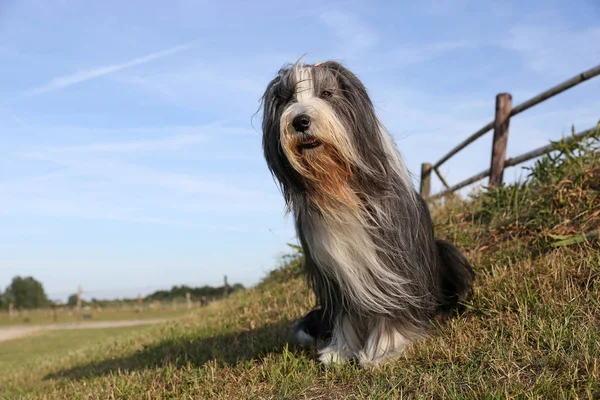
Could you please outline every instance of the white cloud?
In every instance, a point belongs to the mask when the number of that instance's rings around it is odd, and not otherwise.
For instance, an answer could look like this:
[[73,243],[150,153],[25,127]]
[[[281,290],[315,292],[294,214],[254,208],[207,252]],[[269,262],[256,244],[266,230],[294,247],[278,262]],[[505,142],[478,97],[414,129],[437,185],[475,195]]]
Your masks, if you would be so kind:
[[149,63],[156,60],[179,53],[190,48],[192,44],[188,43],[172,47],[165,50],[152,53],[123,63],[104,66],[77,72],[70,75],[54,78],[48,83],[39,87],[27,91],[22,94],[23,97],[30,97],[77,84],[93,79],[108,75],[128,68]]
[[[67,131],[73,136],[78,136],[88,133],[99,135],[113,135],[136,136],[169,132],[179,132],[178,134],[156,138],[132,141],[104,142],[98,142],[90,144],[52,147],[26,153],[25,157],[36,158],[43,158],[48,156],[62,154],[69,155],[88,155],[100,153],[128,153],[154,151],[176,150],[186,148],[191,145],[203,144],[212,139],[221,137],[225,135],[248,135],[257,133],[250,128],[225,127],[217,124],[199,126],[158,128],[144,128],[109,130],[78,128],[80,127],[54,128],[49,131]],[[47,134],[49,129],[44,129]],[[228,154],[222,154],[224,158]],[[236,158],[237,154],[232,156]]]
[[502,47],[518,52],[528,68],[534,72],[565,79],[598,65],[600,58],[600,28],[596,27],[574,30],[566,30],[557,23],[547,25],[521,25],[513,27],[509,32],[509,38],[500,42]]
[[207,137],[202,135],[183,135],[162,139],[141,141],[121,142],[99,143],[75,146],[55,147],[50,148],[41,152],[37,152],[27,153],[26,156],[31,157],[39,157],[43,158],[43,154],[47,153],[58,154],[81,154],[104,153],[131,152],[136,152],[154,150],[177,149],[189,145],[204,143],[207,141]]
[[471,2],[468,0],[422,0],[414,5],[416,8],[427,15],[443,16],[454,15],[458,13],[463,12],[466,7]]
[[477,45],[473,40],[450,40],[418,45],[406,45],[397,47],[393,50],[372,56],[366,69],[372,72],[387,69],[398,69],[427,62],[435,59],[443,55],[459,49],[471,48]]
[[15,215],[22,214],[111,220],[189,226],[189,218],[200,213],[207,216],[216,213],[231,215],[242,213],[264,213],[283,212],[283,203],[275,188],[257,187],[245,182],[243,177],[208,172],[196,174],[163,171],[134,164],[103,158],[77,157],[47,154],[33,159],[51,162],[54,166],[55,173],[29,177],[16,177],[0,182],[0,214]]
[[86,179],[99,178],[105,179],[113,185],[122,185],[128,187],[149,187],[162,188],[187,193],[199,193],[234,200],[273,200],[273,197],[259,191],[244,189],[230,183],[226,183],[221,179],[211,179],[210,177],[193,175],[181,173],[165,172],[131,163],[101,158],[68,158],[63,155],[58,156],[50,154],[33,154],[29,156],[33,159],[48,161],[65,168],[64,176],[72,178],[78,178],[82,177]]
[[328,11],[322,13],[320,16],[321,21],[327,25],[335,34],[340,40],[340,47],[336,52],[345,57],[350,57],[370,49],[377,43],[379,39],[377,33],[357,17],[351,14],[339,11]]

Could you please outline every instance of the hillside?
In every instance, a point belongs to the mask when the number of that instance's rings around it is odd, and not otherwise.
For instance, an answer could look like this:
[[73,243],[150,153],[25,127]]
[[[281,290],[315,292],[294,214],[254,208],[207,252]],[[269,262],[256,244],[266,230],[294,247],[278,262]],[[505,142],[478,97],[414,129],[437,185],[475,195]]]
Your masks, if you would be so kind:
[[124,398],[238,399],[255,398],[376,398],[600,398],[600,247],[597,240],[600,227],[600,130],[579,144],[554,143],[558,152],[538,160],[524,182],[492,190],[481,190],[468,199],[453,198],[431,207],[438,235],[460,245],[478,273],[474,293],[463,316],[450,320],[436,336],[411,348],[400,361],[379,370],[365,371],[349,365],[325,371],[314,362],[314,354],[289,348],[285,342],[289,323],[307,311],[313,303],[300,272],[302,263],[301,254],[292,254],[257,287],[232,294],[227,300],[215,302],[174,323],[132,330],[44,358],[32,358],[13,367],[0,366],[0,398]]

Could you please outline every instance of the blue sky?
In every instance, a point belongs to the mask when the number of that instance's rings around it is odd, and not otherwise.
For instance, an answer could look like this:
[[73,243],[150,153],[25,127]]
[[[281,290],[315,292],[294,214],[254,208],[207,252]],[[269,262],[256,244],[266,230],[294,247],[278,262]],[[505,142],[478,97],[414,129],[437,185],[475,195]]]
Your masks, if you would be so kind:
[[[274,267],[287,242],[294,240],[293,226],[283,211],[283,201],[266,167],[261,151],[260,114],[253,118],[264,87],[282,65],[308,52],[307,62],[330,59],[342,61],[364,80],[383,121],[391,132],[416,180],[421,162],[438,160],[445,152],[493,118],[495,93],[509,91],[517,103],[600,63],[600,6],[595,0],[489,1],[474,0],[384,1],[170,1],[65,1],[4,0],[0,1],[0,288],[4,288],[15,274],[32,275],[41,280],[52,297],[66,297],[82,283],[85,297],[133,296],[177,284],[220,284],[225,273],[230,281],[252,285]],[[573,123],[578,130],[593,126],[600,118],[600,78],[596,78],[512,119],[508,155],[517,155],[568,133]],[[491,134],[486,136],[441,167],[449,182],[457,182],[489,166]],[[523,172],[515,167],[504,174],[510,179]]]

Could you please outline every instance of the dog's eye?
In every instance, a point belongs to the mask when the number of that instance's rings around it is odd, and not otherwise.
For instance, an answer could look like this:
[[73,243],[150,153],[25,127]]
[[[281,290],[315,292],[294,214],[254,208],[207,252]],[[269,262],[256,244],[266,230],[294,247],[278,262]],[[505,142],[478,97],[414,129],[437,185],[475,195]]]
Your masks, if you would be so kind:
[[325,90],[321,92],[320,97],[323,99],[327,99],[331,97],[332,97],[333,93],[331,92],[333,91]]

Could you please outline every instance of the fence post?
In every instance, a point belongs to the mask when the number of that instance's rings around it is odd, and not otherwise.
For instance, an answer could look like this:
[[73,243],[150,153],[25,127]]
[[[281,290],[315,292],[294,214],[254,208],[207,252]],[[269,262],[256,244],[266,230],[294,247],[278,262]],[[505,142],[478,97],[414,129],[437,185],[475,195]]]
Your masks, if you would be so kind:
[[186,298],[187,308],[188,310],[191,309],[192,304],[191,303],[191,296],[189,292],[186,292]]
[[52,307],[53,322],[55,322],[56,323],[58,319],[57,307],[56,303],[53,302]]
[[422,198],[426,200],[430,196],[431,182],[431,178],[432,164],[428,163],[422,163],[421,167],[420,190],[420,194]]
[[228,286],[227,275],[224,275],[224,298],[227,298],[228,296]]
[[81,318],[82,314],[81,306],[82,300],[82,285],[80,284],[78,285],[77,296],[77,313],[79,318]]
[[509,132],[510,113],[512,109],[512,96],[508,93],[501,93],[496,96],[496,102],[493,143],[490,170],[489,186],[494,187],[502,185],[503,181],[503,174],[506,157],[506,151]]

